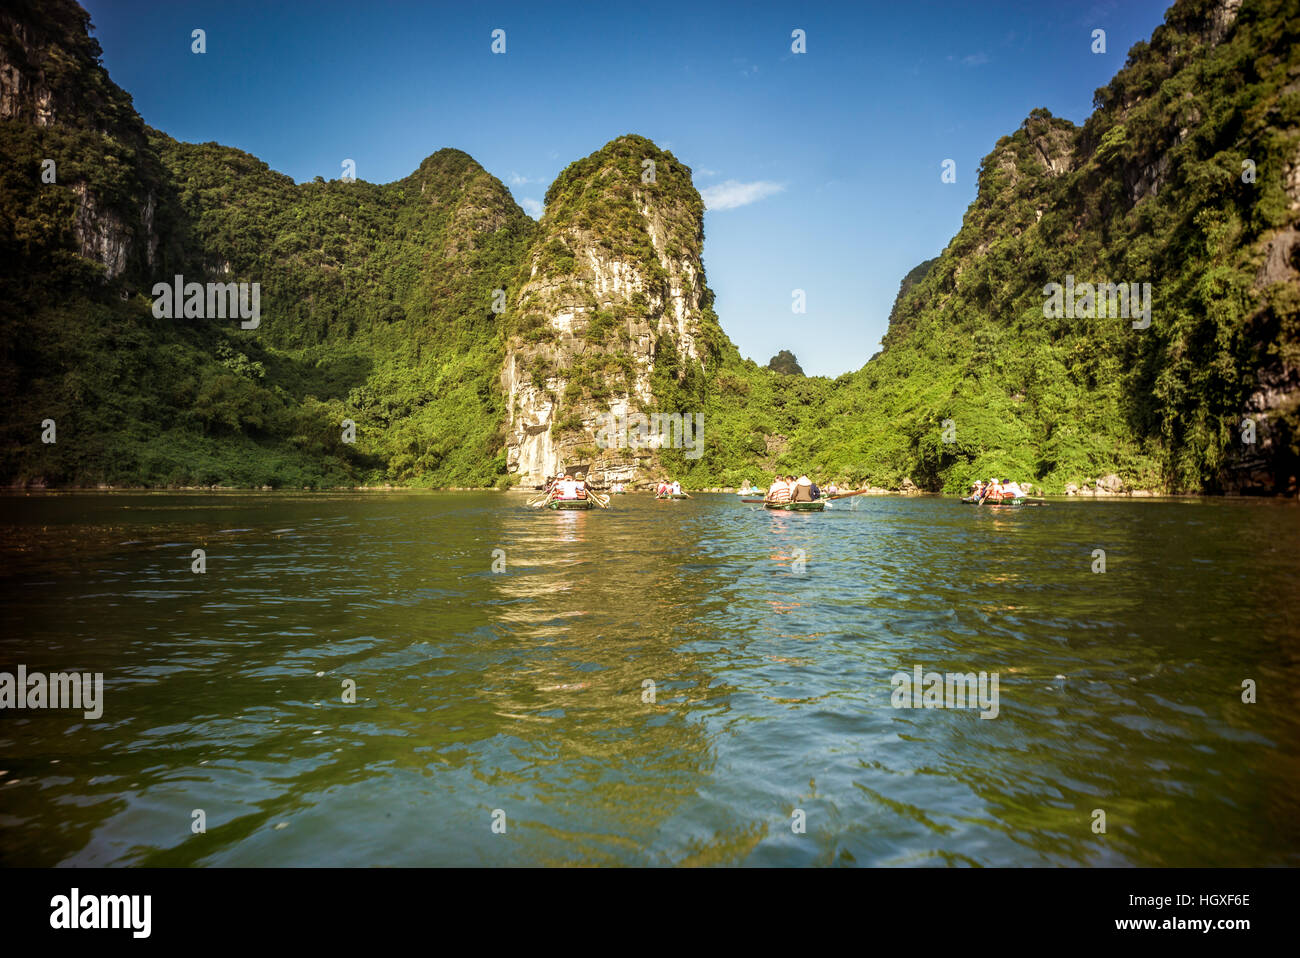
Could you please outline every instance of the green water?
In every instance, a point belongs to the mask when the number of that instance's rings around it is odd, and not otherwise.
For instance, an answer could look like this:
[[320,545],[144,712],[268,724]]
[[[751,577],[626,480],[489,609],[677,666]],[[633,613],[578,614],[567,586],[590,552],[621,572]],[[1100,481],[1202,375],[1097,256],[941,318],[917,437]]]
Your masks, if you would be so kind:
[[[934,498],[845,499],[823,514],[772,514],[722,495],[659,503],[646,496],[614,497],[614,512],[529,511],[521,494],[117,494],[11,495],[0,499],[0,670],[103,672],[104,714],[94,721],[73,710],[0,711],[0,861],[7,865],[844,864],[871,865],[1247,865],[1300,863],[1300,662],[1297,655],[1300,510],[1294,503],[1251,501],[1058,501],[1042,507],[982,509]],[[967,709],[894,709],[890,677],[919,665],[926,671],[999,673],[998,717]],[[191,572],[194,548],[206,550],[207,573]],[[1257,683],[1257,703],[1241,702],[1245,679]],[[1106,572],[1094,574],[1094,549],[1106,550]],[[356,682],[356,704],[343,702],[344,680]],[[206,813],[206,833],[193,833],[194,809]],[[1106,833],[1093,832],[1095,809],[1106,812]]]

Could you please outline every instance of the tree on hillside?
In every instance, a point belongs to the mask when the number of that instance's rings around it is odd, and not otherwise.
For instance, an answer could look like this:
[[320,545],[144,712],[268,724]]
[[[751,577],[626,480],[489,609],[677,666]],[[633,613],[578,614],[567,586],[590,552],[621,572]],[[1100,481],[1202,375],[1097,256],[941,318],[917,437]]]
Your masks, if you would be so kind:
[[787,350],[781,350],[776,356],[772,357],[768,364],[768,368],[783,375],[796,375],[801,376],[805,375],[794,354]]

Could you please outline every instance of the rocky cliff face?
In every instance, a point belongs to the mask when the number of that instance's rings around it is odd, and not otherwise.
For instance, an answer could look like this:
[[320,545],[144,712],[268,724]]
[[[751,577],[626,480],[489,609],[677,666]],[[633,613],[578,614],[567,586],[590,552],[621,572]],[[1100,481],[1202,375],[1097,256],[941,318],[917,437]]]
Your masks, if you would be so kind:
[[[108,280],[118,279],[131,270],[152,270],[160,253],[160,235],[155,223],[162,175],[147,145],[147,128],[135,112],[130,97],[113,83],[99,61],[102,50],[88,34],[89,14],[72,0],[16,0],[0,13],[0,120],[39,128],[40,135],[32,139],[33,153],[20,158],[34,180],[40,177],[45,160],[54,160],[54,182],[39,181],[37,188],[64,191],[76,202],[69,230],[79,254],[101,265]],[[104,176],[105,157],[114,160],[126,174],[112,182]]]
[[598,437],[607,416],[659,410],[666,397],[656,394],[656,381],[678,382],[710,361],[707,327],[716,327],[701,260],[703,207],[687,167],[643,137],[623,136],[565,170],[548,193],[546,210],[526,257],[513,300],[502,383],[507,402],[507,469],[527,484],[537,484],[563,466],[593,462],[592,473],[607,480],[628,479],[654,469],[656,438],[640,450]]

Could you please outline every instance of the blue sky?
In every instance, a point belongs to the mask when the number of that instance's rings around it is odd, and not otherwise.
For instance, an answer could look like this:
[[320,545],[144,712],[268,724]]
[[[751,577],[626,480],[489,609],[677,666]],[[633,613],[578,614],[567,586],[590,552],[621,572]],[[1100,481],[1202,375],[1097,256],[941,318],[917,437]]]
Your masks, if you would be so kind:
[[[440,147],[462,148],[505,183],[534,216],[550,182],[568,164],[625,132],[646,135],[690,166],[708,205],[704,262],[723,327],[746,355],[763,364],[782,347],[793,351],[808,374],[835,375],[859,368],[878,347],[902,275],[946,246],[974,197],[979,161],[1037,106],[1081,124],[1091,111],[1092,94],[1122,66],[1129,48],[1161,23],[1168,0],[795,3],[590,3],[288,2],[233,0],[165,3],[85,0],[112,79],[130,93],[146,122],[183,141],[221,143],[248,151],[298,181],[339,177],[345,157],[356,161],[358,178],[383,183],[403,177]],[[207,54],[191,53],[191,30],[206,30]],[[492,30],[505,29],[506,53],[492,54]],[[794,289],[806,291],[806,314],[791,313]],[[794,29],[805,30],[807,53],[791,53]],[[956,183],[941,183],[943,160],[955,160]],[[1106,30],[1106,53],[1092,53],[1094,29]]]

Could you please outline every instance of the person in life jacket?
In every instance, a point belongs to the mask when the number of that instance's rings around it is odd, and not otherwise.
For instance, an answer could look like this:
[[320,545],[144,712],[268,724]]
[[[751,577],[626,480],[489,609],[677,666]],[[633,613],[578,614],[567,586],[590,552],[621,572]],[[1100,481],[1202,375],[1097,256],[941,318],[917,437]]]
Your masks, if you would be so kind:
[[575,498],[582,499],[587,498],[587,488],[584,475],[580,473],[575,476]]
[[656,487],[656,497],[663,498],[667,496],[669,492],[669,487],[665,481],[661,480]]
[[673,480],[671,487],[671,494],[675,496],[682,494],[681,486],[679,481]]

